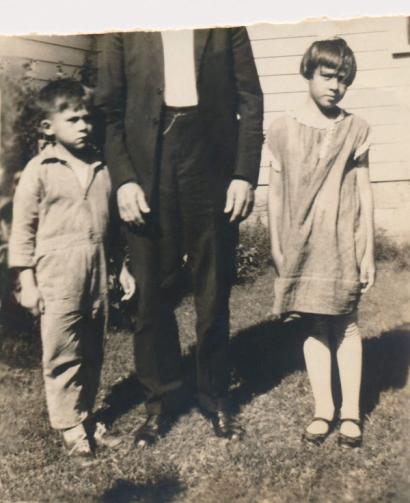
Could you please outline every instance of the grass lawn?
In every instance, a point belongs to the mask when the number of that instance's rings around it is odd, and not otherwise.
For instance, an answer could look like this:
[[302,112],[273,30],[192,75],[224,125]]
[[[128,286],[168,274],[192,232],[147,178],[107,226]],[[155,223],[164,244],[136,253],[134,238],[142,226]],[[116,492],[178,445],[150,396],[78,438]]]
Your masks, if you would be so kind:
[[[379,272],[377,286],[366,297],[361,306],[361,323],[364,339],[364,360],[363,411],[365,416],[364,447],[355,451],[338,448],[334,432],[321,447],[305,445],[301,440],[301,434],[312,413],[312,402],[302,355],[302,338],[293,323],[280,326],[270,323],[267,314],[271,306],[272,276],[270,271],[250,284],[235,287],[231,299],[232,321],[232,355],[236,376],[232,391],[239,416],[248,433],[242,443],[228,443],[213,436],[211,428],[194,405],[179,418],[170,433],[154,447],[136,451],[132,445],[132,432],[143,420],[142,395],[133,374],[132,337],[127,330],[110,332],[107,342],[103,378],[98,406],[101,414],[112,422],[113,428],[124,438],[121,447],[114,451],[100,451],[96,466],[81,470],[72,465],[61,453],[61,438],[48,427],[40,365],[39,341],[31,335],[12,340],[10,334],[5,334],[0,344],[0,501],[101,502],[257,502],[264,503],[327,502],[410,502],[409,467],[409,400],[408,369],[410,362],[410,273],[385,266]],[[193,381],[194,316],[191,299],[184,300],[178,310],[186,376]]]

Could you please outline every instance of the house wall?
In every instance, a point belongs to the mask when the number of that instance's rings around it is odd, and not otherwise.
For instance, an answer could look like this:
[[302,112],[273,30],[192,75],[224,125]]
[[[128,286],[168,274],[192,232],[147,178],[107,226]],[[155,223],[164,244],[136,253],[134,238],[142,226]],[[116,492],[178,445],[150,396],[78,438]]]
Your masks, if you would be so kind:
[[[409,216],[410,212],[410,61],[406,18],[369,18],[345,21],[308,22],[290,25],[259,24],[248,28],[265,99],[265,130],[274,118],[299,105],[305,97],[306,84],[298,73],[300,60],[308,45],[317,39],[337,35],[344,37],[355,52],[358,63],[357,77],[342,103],[343,107],[367,120],[372,128],[372,147],[370,157],[370,173],[374,191],[376,211],[376,225],[386,229],[391,235],[404,239],[410,238]],[[0,60],[10,76],[17,77],[24,73],[22,64],[35,60],[29,74],[39,85],[56,76],[57,64],[68,76],[77,73],[88,57],[95,58],[95,37],[86,35],[70,36],[33,36],[20,37],[0,37]],[[268,149],[264,145],[259,183],[256,195],[257,203],[253,217],[266,221],[266,206],[270,159]]]
[[94,54],[94,37],[87,35],[63,36],[33,36],[15,37],[0,36],[0,60],[8,74],[14,77],[20,77],[24,72],[23,65],[31,61],[35,61],[29,74],[40,85],[46,82],[56,76],[57,69],[57,65],[61,65],[61,68],[69,77],[80,70],[85,61],[87,56]]

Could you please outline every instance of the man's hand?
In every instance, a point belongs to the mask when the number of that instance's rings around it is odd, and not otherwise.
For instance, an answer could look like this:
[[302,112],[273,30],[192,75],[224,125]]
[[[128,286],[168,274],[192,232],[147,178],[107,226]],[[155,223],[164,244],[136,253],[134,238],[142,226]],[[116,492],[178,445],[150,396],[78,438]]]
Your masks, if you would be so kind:
[[119,187],[117,194],[117,202],[121,219],[125,222],[139,226],[145,223],[144,215],[149,213],[150,209],[147,203],[144,192],[140,186],[140,185],[134,182],[128,182]]
[[252,210],[254,202],[254,191],[251,184],[247,181],[238,179],[231,180],[231,182],[227,191],[226,204],[224,210],[225,213],[231,213],[230,222],[242,221],[248,217]]
[[360,265],[360,274],[361,292],[365,293],[373,286],[375,282],[376,272],[375,261],[373,255],[365,254]]
[[136,283],[135,278],[131,275],[124,261],[122,267],[119,277],[119,281],[122,288],[124,292],[124,294],[121,299],[121,301],[127,301],[134,295],[136,288]]
[[32,269],[26,269],[20,272],[20,278],[21,288],[20,301],[21,305],[30,311],[34,316],[38,316],[40,314],[44,314],[45,308],[44,301],[35,282],[34,273]]

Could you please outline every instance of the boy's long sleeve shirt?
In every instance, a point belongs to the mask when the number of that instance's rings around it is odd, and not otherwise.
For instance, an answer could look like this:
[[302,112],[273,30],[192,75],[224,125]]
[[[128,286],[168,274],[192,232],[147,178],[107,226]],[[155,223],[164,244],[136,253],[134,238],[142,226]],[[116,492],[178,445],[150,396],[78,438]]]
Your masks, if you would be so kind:
[[9,246],[9,267],[34,268],[39,288],[47,304],[63,304],[73,309],[84,307],[84,302],[95,301],[106,293],[105,243],[107,236],[109,221],[109,205],[111,193],[111,183],[107,168],[98,158],[91,158],[89,163],[91,170],[89,180],[85,187],[81,185],[70,162],[64,154],[64,150],[57,145],[48,145],[34,158],[28,164],[22,174],[14,197],[12,229]]

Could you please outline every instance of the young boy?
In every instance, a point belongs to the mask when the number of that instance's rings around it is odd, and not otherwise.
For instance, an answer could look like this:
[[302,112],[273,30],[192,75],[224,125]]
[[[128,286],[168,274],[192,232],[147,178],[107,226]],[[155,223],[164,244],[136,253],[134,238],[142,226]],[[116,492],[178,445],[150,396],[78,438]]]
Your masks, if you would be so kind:
[[[12,230],[9,247],[9,266],[19,269],[21,288],[21,303],[35,315],[41,315],[41,333],[43,349],[43,368],[47,404],[51,426],[61,431],[67,452],[83,466],[91,462],[94,455],[94,444],[113,446],[115,439],[92,421],[91,416],[98,387],[103,355],[103,340],[107,309],[107,288],[105,242],[107,238],[111,184],[108,172],[90,141],[91,126],[85,90],[79,82],[71,79],[63,79],[48,83],[39,93],[38,106],[38,123],[46,141],[40,153],[29,162],[22,174],[14,198]],[[136,286],[133,278],[123,265],[120,280],[127,298],[131,297]]]

